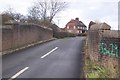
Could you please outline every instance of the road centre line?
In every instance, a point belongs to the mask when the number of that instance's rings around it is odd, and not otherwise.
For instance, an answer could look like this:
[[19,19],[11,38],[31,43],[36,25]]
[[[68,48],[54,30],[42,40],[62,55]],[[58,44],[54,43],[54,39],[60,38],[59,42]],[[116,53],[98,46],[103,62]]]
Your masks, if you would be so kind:
[[29,67],[25,67],[25,68],[21,70],[13,76],[12,75],[11,79],[8,80],[12,80],[16,78],[21,74],[26,71]]
[[56,47],[53,49],[52,50],[41,57],[42,58],[46,57],[48,55],[57,49],[59,48],[57,47]]

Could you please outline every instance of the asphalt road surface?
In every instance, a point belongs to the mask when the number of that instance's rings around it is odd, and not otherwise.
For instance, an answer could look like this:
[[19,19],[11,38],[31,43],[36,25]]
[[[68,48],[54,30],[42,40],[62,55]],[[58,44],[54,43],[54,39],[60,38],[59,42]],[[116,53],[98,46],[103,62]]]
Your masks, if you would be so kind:
[[18,51],[8,55],[4,55],[2,58],[3,66],[2,64],[3,69],[2,74],[3,78],[80,78],[80,77],[83,73],[82,74],[83,62],[83,55],[82,51],[83,45],[83,40],[86,38],[82,37],[75,37],[71,38],[66,38],[52,41],[42,44],[38,45],[25,49]]

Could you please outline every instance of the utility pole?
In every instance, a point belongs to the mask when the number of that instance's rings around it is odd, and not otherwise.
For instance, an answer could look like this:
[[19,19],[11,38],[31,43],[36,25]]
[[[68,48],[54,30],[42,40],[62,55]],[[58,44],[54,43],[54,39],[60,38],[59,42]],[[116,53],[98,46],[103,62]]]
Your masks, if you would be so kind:
[[60,21],[58,18],[58,24],[59,26],[59,21]]

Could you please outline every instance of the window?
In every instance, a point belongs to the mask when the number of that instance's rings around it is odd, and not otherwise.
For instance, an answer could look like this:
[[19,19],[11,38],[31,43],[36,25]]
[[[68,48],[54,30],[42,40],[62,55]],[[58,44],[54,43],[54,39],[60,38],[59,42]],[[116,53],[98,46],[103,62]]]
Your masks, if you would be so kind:
[[69,26],[67,26],[67,29],[69,29]]
[[76,29],[76,26],[74,26],[74,29]]
[[85,29],[84,26],[83,29]]

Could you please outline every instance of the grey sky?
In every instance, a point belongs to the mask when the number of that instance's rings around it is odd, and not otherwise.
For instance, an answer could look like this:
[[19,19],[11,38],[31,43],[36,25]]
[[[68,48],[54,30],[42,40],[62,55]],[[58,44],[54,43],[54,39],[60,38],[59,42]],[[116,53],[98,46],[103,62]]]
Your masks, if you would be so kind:
[[[58,23],[61,28],[65,27],[66,23],[72,19],[77,18],[75,17],[79,17],[79,19],[84,22],[87,27],[89,23],[92,19],[92,21],[99,20],[99,21],[109,23],[107,24],[111,25],[112,29],[118,29],[118,1],[120,0],[63,0],[65,1],[69,3],[69,4],[68,8],[57,15],[54,19],[54,20],[57,25]],[[5,11],[8,7],[12,7],[13,8],[18,12],[22,13],[23,14],[27,14],[27,11],[28,7],[32,6],[34,1],[32,0],[22,0],[24,1],[20,0],[0,0],[0,12]]]

